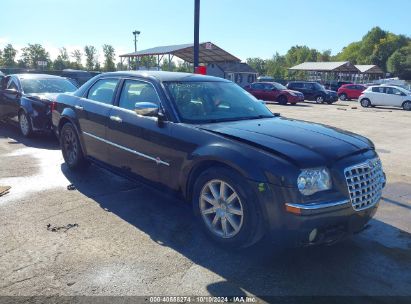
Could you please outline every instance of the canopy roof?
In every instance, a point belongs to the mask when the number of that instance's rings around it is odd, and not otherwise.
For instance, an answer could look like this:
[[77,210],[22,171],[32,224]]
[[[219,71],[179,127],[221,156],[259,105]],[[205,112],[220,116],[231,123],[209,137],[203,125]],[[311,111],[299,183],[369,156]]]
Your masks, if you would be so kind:
[[383,70],[379,67],[375,65],[355,65],[356,68],[360,70],[361,73],[372,74],[384,74]]
[[[131,58],[147,56],[158,55],[164,55],[169,54],[180,58],[187,62],[194,63],[194,44],[180,44],[182,45],[177,45],[161,46],[148,49],[131,53],[120,55],[120,57],[126,57]],[[231,62],[241,62],[241,60],[212,43],[210,42],[200,43],[199,54],[199,61],[202,63]]]
[[345,62],[305,62],[290,68],[289,70],[302,71],[310,71],[331,72],[339,72],[360,73],[359,69],[348,61],[343,61]]

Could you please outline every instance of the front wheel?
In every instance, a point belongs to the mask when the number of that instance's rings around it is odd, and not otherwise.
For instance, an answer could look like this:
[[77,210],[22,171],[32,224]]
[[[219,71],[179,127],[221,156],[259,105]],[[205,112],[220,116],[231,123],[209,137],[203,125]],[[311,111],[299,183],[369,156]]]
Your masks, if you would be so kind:
[[29,137],[32,135],[33,131],[32,129],[30,117],[24,112],[26,111],[21,110],[18,117],[19,119],[19,124],[20,130],[23,136],[25,137]]
[[407,101],[403,103],[403,109],[407,111],[411,111],[411,101]]
[[361,106],[366,108],[371,106],[371,103],[369,99],[365,98],[360,101]]
[[347,99],[347,95],[344,93],[342,93],[339,97],[340,100],[342,101],[346,101]]
[[195,213],[197,216],[205,233],[215,242],[225,247],[234,248],[245,247],[250,246],[259,240],[262,236],[261,216],[258,213],[257,200],[242,176],[232,170],[220,167],[215,167],[207,170],[199,176],[194,186],[193,205]]
[[63,157],[68,167],[73,170],[80,170],[86,168],[87,162],[84,157],[81,147],[79,139],[76,131],[74,127],[71,123],[66,123],[62,128],[60,134],[60,143],[62,151]]

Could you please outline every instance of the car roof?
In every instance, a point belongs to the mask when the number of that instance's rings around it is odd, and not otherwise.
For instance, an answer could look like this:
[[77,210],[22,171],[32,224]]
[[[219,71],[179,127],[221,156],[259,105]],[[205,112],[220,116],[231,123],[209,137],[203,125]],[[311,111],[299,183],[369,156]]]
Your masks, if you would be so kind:
[[103,73],[99,75],[103,77],[106,76],[117,76],[124,77],[124,76],[148,78],[153,78],[161,82],[177,81],[200,82],[198,81],[219,82],[230,82],[230,81],[217,77],[196,74],[177,72],[155,71],[120,71],[114,72]]
[[35,74],[28,73],[24,74],[12,74],[7,76],[12,76],[16,77],[20,79],[66,79],[66,78],[54,75],[46,74]]

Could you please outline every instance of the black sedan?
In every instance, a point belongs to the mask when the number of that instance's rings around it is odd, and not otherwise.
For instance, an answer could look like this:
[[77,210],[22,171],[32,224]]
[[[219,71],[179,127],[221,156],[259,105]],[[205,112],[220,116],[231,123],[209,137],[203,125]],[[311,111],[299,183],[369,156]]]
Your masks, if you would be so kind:
[[316,124],[288,119],[272,114],[266,106],[236,84],[220,78],[181,73],[157,72],[117,72],[102,74],[90,80],[72,95],[59,94],[52,116],[53,125],[59,135],[63,156],[68,167],[74,170],[83,169],[91,161],[123,176],[143,181],[160,188],[177,194],[192,204],[194,211],[206,233],[221,245],[238,247],[252,245],[265,234],[270,234],[274,241],[284,241],[299,246],[334,242],[354,233],[361,231],[376,211],[385,182],[382,166],[372,142],[362,136]]
[[57,94],[67,92],[74,92],[78,88],[66,78],[51,75],[41,74],[16,74],[7,76],[2,79],[0,93],[0,119],[6,119],[17,120],[22,134],[27,137],[37,131],[47,131],[51,130],[51,110],[54,101]]

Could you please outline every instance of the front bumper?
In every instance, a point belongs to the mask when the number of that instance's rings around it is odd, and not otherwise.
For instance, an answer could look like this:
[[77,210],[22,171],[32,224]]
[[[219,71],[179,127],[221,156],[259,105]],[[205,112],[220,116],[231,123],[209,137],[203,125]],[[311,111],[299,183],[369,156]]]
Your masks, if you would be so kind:
[[288,100],[290,103],[294,103],[303,102],[304,100],[304,95],[300,95],[292,96],[294,95],[290,95],[288,96]]

